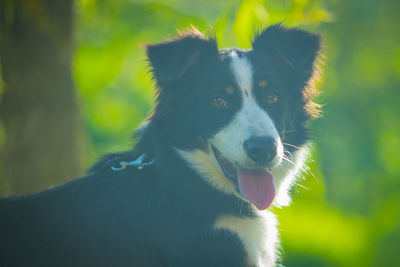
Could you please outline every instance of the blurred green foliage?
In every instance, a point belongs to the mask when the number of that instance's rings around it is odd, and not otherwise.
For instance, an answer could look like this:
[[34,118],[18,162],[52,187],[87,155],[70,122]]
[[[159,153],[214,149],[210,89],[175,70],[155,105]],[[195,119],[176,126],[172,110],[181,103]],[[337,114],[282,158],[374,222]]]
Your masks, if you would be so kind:
[[[343,1],[333,0],[233,0],[222,1],[168,0],[161,1],[139,0],[78,0],[75,7],[76,19],[75,31],[76,49],[73,69],[86,131],[89,158],[93,162],[105,153],[130,149],[134,142],[130,137],[149,111],[152,103],[152,86],[142,44],[156,42],[175,35],[176,29],[183,29],[194,25],[203,31],[215,33],[221,48],[231,46],[250,47],[250,41],[255,31],[264,26],[279,22],[289,26],[297,26],[322,33],[324,37],[324,81],[319,102],[324,104],[324,117],[313,122],[314,144],[309,164],[310,169],[294,189],[293,203],[290,207],[274,210],[279,216],[283,251],[281,260],[285,266],[397,266],[400,261],[400,144],[400,39],[398,15],[400,2],[387,0],[380,1],[364,0]],[[4,137],[0,130],[0,144]]]

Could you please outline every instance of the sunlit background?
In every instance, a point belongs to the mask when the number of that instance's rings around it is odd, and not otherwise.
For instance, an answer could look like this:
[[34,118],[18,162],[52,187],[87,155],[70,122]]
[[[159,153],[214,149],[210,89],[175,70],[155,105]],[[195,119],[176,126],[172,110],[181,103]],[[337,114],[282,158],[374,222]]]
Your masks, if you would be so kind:
[[[80,174],[102,155],[106,153],[130,149],[135,141],[130,137],[151,108],[153,91],[142,44],[158,42],[168,37],[174,37],[177,30],[193,25],[205,32],[215,33],[220,48],[235,46],[249,48],[251,39],[255,31],[263,26],[281,22],[288,26],[298,26],[311,31],[322,33],[324,46],[322,55],[324,77],[319,87],[323,93],[317,100],[324,105],[324,116],[312,123],[314,143],[308,171],[293,191],[293,204],[289,207],[275,210],[279,217],[282,243],[281,262],[286,266],[399,266],[400,261],[400,45],[399,1],[345,0],[231,0],[227,1],[205,0],[165,0],[161,1],[131,0],[80,0],[73,3],[72,71],[79,107],[81,125],[82,145]],[[7,177],[0,175],[0,191],[4,194],[20,192]],[[3,126],[0,135],[0,145],[3,150],[1,170],[7,160],[7,132]],[[41,20],[40,9],[31,4],[27,9],[33,8]],[[5,81],[0,90],[4,96],[8,86]],[[54,157],[61,162],[63,153],[59,151]],[[40,187],[50,186],[60,181],[54,180]],[[5,11],[7,21],[13,21],[8,16]],[[6,3],[2,8],[11,8]],[[24,168],[23,162],[17,166]]]

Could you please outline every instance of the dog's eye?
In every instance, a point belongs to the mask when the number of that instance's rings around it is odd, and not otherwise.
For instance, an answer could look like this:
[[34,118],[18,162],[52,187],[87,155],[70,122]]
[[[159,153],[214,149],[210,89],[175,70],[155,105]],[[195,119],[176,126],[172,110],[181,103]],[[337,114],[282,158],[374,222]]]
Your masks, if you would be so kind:
[[217,97],[213,99],[213,104],[214,106],[219,108],[223,108],[227,107],[228,103],[227,102],[224,98],[220,97]]
[[266,96],[266,101],[270,104],[275,104],[279,99],[279,97],[275,94],[270,94]]

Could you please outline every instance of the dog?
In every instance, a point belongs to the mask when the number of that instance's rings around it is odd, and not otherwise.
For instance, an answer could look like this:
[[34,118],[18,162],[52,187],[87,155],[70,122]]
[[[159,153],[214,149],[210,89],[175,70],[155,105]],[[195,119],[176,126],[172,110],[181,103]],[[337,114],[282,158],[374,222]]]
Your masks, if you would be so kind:
[[136,133],[137,143],[131,151],[107,155],[93,166],[85,177],[36,194],[3,198],[0,202],[0,266],[232,266],[273,266],[277,264],[278,235],[276,219],[269,207],[287,205],[290,200],[288,191],[304,164],[310,140],[308,123],[315,115],[318,109],[312,98],[316,93],[313,83],[318,73],[317,61],[321,44],[320,36],[297,28],[288,28],[278,24],[259,31],[252,42],[252,49],[227,48],[219,50],[215,38],[207,36],[194,28],[181,32],[177,38],[145,46],[148,60],[156,89],[155,103],[151,113]]

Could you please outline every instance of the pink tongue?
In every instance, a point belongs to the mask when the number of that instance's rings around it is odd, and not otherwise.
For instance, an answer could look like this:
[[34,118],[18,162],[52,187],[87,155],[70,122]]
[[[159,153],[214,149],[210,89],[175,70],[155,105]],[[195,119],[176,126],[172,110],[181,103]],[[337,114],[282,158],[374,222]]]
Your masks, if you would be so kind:
[[255,171],[247,170],[238,170],[238,179],[240,192],[244,197],[250,201],[260,210],[268,208],[272,202],[274,198],[275,194],[275,190],[274,186],[273,177],[267,170],[259,170]]

